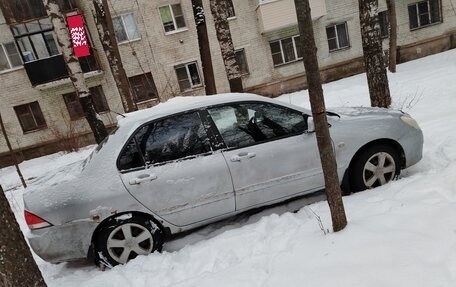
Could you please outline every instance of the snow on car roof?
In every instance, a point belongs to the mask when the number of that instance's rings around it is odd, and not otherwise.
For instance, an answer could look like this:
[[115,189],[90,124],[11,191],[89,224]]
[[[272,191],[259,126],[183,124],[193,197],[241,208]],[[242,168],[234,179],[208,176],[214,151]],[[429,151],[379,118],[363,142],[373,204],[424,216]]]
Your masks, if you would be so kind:
[[164,103],[161,103],[153,107],[146,109],[124,114],[125,117],[117,116],[118,126],[130,125],[139,121],[150,120],[171,114],[177,113],[206,106],[219,104],[229,102],[242,101],[257,100],[268,101],[268,98],[253,94],[243,93],[228,93],[224,94],[220,94],[209,96],[198,96],[176,97],[169,100]]

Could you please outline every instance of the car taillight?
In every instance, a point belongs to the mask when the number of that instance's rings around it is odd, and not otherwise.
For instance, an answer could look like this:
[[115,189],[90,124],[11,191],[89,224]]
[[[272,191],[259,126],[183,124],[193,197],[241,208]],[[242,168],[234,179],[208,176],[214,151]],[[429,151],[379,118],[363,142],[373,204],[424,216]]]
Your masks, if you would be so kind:
[[51,224],[39,217],[31,213],[26,210],[24,210],[24,214],[25,220],[30,230],[32,230],[47,227],[52,226]]

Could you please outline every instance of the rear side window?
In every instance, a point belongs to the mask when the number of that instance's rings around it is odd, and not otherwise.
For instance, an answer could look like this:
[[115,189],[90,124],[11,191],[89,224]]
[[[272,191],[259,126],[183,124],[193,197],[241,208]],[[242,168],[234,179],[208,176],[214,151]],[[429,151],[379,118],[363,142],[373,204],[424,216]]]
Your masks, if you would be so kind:
[[299,112],[291,109],[270,104],[258,103],[232,104],[225,106],[214,107],[208,110],[224,141],[228,148],[238,148],[265,141],[272,140],[301,133],[305,131],[306,127],[304,116]]
[[174,116],[148,124],[139,129],[131,140],[124,149],[119,159],[119,169],[123,170],[138,167],[163,163],[188,158],[207,153],[211,151],[211,146],[202,122],[197,112]]

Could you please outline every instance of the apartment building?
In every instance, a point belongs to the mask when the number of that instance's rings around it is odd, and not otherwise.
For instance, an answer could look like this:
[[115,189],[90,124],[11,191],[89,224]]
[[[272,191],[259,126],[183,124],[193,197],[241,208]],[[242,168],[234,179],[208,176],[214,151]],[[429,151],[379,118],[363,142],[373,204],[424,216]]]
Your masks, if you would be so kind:
[[[14,0],[15,5],[3,5],[0,17],[0,111],[11,142],[19,157],[25,159],[67,148],[71,145],[83,145],[93,141],[63,61],[52,26],[40,1]],[[108,1],[122,59],[138,108],[149,107],[175,96],[203,95],[205,91],[196,30],[191,1],[175,0],[137,0],[133,1]],[[299,40],[294,0],[231,0],[228,20],[245,91],[272,96],[305,88],[306,84],[304,68],[299,50]],[[357,0],[311,0],[312,16],[323,80],[328,81],[361,72],[363,68],[361,40]],[[456,13],[454,0],[396,0],[398,31],[398,62],[406,61],[456,47]],[[59,0],[62,10],[67,14],[79,13],[83,15],[90,41],[91,55],[79,59],[96,108],[107,126],[115,126],[117,113],[124,113],[122,104],[96,29],[92,1]],[[209,6],[209,0],[203,0],[206,17],[216,85],[218,93],[229,92],[229,86]],[[388,25],[385,0],[379,0],[380,23],[385,50],[388,45]],[[0,135],[0,167],[11,163],[4,137]]]

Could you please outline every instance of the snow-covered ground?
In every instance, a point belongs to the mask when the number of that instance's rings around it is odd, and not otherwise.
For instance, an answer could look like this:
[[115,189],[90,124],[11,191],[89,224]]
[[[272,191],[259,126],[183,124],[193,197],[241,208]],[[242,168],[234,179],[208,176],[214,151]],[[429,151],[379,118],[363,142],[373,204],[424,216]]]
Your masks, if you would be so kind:
[[[67,263],[53,265],[36,258],[39,266],[49,286],[257,286],[348,286],[353,287],[418,286],[456,286],[456,49],[447,52],[399,65],[397,74],[389,74],[390,88],[393,98],[393,107],[409,112],[421,125],[425,137],[424,156],[420,163],[403,172],[400,179],[386,186],[345,197],[344,201],[349,224],[341,233],[323,232],[317,220],[319,216],[324,230],[331,229],[329,208],[319,195],[263,211],[249,216],[245,215],[204,228],[168,243],[163,253],[139,257],[127,264],[102,272],[88,263]],[[327,107],[363,105],[370,106],[365,74],[362,74],[324,85]],[[84,158],[94,147],[89,147],[77,153],[53,155],[21,163],[21,168],[31,188],[61,167]],[[22,189],[14,168],[0,169],[0,182],[5,190],[23,231],[28,232],[22,216]],[[280,100],[309,107],[307,91],[282,96]],[[317,202],[310,205],[304,206],[307,202]]]

